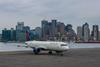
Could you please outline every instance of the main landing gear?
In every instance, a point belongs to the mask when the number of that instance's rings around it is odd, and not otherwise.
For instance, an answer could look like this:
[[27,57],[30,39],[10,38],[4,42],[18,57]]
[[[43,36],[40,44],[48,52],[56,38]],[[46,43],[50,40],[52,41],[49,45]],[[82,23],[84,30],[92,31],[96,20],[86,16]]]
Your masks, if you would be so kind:
[[[42,49],[40,48],[33,48],[33,53],[37,55],[38,54],[39,54]],[[57,55],[63,56],[63,52],[61,51],[54,51],[58,54]],[[51,51],[47,52],[51,55],[53,54],[53,51]]]
[[63,56],[63,52],[61,51],[56,51],[57,54]]
[[39,54],[41,49],[39,48],[33,48],[33,53],[35,54]]
[[52,51],[47,52],[51,55],[52,53]]
[[[60,55],[63,56],[63,52],[61,51],[54,51],[58,54],[56,55]],[[47,52],[51,55],[53,54],[53,51],[51,51]]]

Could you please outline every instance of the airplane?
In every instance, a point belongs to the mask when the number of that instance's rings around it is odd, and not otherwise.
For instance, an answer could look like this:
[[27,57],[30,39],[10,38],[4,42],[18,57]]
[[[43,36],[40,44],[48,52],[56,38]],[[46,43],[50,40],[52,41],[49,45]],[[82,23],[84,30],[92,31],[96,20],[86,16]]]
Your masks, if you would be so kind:
[[50,51],[47,53],[52,54],[53,50],[54,51],[58,54],[63,55],[63,52],[68,50],[69,48],[67,44],[68,43],[63,42],[49,41],[28,41],[26,42],[25,43],[25,47],[29,47],[33,49],[33,53],[35,54],[39,54],[41,50],[48,51]]

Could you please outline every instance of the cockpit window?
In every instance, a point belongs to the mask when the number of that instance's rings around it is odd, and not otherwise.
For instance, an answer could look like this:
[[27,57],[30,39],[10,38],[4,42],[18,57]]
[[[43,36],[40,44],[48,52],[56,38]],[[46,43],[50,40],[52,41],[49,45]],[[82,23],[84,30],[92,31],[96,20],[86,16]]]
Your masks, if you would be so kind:
[[61,46],[67,46],[67,44],[61,44]]

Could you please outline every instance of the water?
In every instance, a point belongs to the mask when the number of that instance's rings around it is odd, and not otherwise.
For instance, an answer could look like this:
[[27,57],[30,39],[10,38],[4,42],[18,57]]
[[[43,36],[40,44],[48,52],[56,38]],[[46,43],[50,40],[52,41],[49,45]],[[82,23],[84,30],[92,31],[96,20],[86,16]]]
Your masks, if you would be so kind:
[[[29,50],[33,50],[31,48],[19,47],[17,46],[20,45],[24,45],[26,44],[18,43],[4,43],[0,42],[0,52],[7,51],[23,51],[27,50],[25,51]],[[68,43],[68,45],[70,48],[71,49],[85,48],[100,48],[100,43],[78,43],[80,44],[76,43]]]
[[21,43],[4,43],[0,42],[0,52],[7,51],[22,51],[29,50],[33,50],[31,48],[19,47],[17,46],[20,45],[25,45]]
[[100,43],[69,43],[68,45],[71,49],[75,48],[73,49],[82,48],[100,48]]

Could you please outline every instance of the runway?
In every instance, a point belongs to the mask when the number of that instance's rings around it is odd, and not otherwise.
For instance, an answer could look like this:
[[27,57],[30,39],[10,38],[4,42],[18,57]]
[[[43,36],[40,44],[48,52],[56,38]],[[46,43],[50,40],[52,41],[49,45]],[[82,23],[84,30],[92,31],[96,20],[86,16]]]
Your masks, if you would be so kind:
[[84,49],[71,49],[68,51],[64,53],[64,56],[60,56],[56,54],[50,55],[46,52],[42,52],[38,55],[35,55],[31,52],[33,51],[16,51],[12,52],[14,51],[10,52],[0,52],[0,67],[99,67],[100,65],[100,49],[98,48],[93,48],[87,49],[88,48]]

